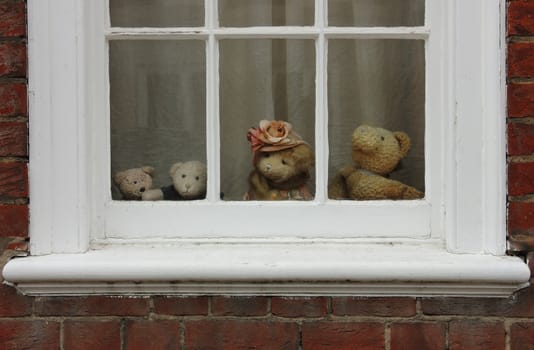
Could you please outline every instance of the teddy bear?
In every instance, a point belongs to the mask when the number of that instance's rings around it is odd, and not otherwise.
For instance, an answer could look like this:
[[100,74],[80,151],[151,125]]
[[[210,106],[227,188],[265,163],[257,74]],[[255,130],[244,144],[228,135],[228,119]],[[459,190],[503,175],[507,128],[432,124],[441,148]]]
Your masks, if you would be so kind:
[[419,199],[424,197],[424,193],[412,187],[395,180],[388,179],[388,175],[397,167],[402,158],[406,157],[411,145],[410,138],[406,133],[398,131],[392,132],[381,128],[363,125],[355,129],[352,136],[352,158],[355,164],[343,167],[330,183],[328,190],[330,199],[349,199],[364,200],[387,199]]
[[310,146],[297,134],[292,130],[292,126],[289,122],[275,120],[271,121],[261,120],[259,128],[250,128],[246,137],[250,143],[254,156],[254,169],[248,177],[249,191],[244,195],[244,200],[312,200],[313,197],[306,184],[310,177],[310,172],[314,165],[314,155]]
[[113,181],[117,186],[124,200],[139,200],[142,198],[142,194],[151,189],[153,181],[152,177],[154,173],[154,168],[150,166],[143,166],[139,168],[134,168],[118,172],[113,177]]
[[169,174],[172,180],[172,184],[158,189],[154,189],[146,191],[142,194],[142,200],[146,201],[165,200],[186,200],[201,199],[205,198],[206,191],[207,169],[205,165],[198,161],[187,161],[185,162],[179,162],[172,165],[169,171]]

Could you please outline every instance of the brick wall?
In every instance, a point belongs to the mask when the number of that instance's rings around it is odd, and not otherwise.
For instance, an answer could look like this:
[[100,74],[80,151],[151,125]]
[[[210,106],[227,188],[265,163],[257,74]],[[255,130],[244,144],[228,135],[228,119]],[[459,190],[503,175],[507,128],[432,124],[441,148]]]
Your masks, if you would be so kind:
[[514,0],[509,2],[508,15],[508,115],[507,123],[508,127],[508,169],[509,183],[508,236],[511,249],[528,256],[531,271],[534,271],[534,113],[534,1]]
[[[513,350],[534,349],[534,288],[526,289],[507,299],[435,298],[285,298],[171,297],[131,298],[109,297],[30,298],[19,295],[10,287],[0,285],[0,349],[277,349],[455,349],[508,349]],[[0,268],[10,256],[27,249],[28,219],[27,145],[26,58],[25,6],[23,0],[0,0]],[[509,240],[512,254],[526,255],[534,249],[534,1],[512,0],[509,4],[508,92],[509,96],[508,130],[509,136]]]

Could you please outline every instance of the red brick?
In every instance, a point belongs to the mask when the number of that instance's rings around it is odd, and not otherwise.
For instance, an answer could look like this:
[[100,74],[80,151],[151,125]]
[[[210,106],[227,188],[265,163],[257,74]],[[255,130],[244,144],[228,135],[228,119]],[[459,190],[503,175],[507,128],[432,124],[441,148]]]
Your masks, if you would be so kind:
[[371,316],[398,317],[405,317],[414,316],[416,312],[416,302],[415,298],[391,298],[369,297],[341,297],[332,299],[332,313],[335,315]]
[[29,245],[27,240],[14,240],[7,245],[6,249],[22,252],[29,252]]
[[12,0],[10,1],[3,1],[0,5],[0,36],[5,37],[13,37],[24,36],[26,33],[26,9],[24,1],[20,0]]
[[512,317],[534,317],[534,288],[530,287],[517,292],[511,298],[423,298],[421,301],[422,312],[427,315],[445,315],[468,316],[489,316]]
[[29,321],[13,320],[0,320],[0,349],[19,350],[56,350],[60,348],[60,327],[58,322],[34,320]]
[[121,349],[120,321],[79,321],[67,320],[64,324],[64,349],[75,350],[111,349]]
[[534,322],[522,322],[518,323],[512,324],[511,329],[511,345],[510,350],[530,350],[534,349]]
[[25,163],[15,162],[7,162],[5,163],[0,163],[0,197],[28,197],[28,175],[27,166]]
[[251,349],[274,350],[292,350],[297,349],[299,334],[298,325],[293,323],[288,323],[265,321],[210,320],[202,320],[198,321],[189,321],[185,322],[185,348],[189,350],[247,350]]
[[0,122],[0,156],[27,156],[28,152],[28,128],[27,123],[21,122]]
[[446,348],[445,339],[445,327],[443,324],[433,323],[395,323],[391,325],[391,350],[411,350],[415,349],[436,350],[443,350]]
[[28,113],[27,108],[27,89],[26,84],[18,83],[0,83],[0,116],[4,117],[17,116],[27,116]]
[[212,314],[219,316],[262,316],[268,314],[268,298],[264,297],[212,297]]
[[501,322],[483,322],[476,320],[463,320],[459,321],[452,321],[449,326],[449,350],[505,350],[505,333],[504,324]]
[[126,322],[125,331],[125,349],[128,350],[166,349],[181,349],[180,338],[180,326],[178,321],[162,320],[132,320]]
[[508,85],[507,91],[508,107],[508,116],[513,118],[518,117],[530,117],[534,116],[534,83],[523,83],[521,84],[512,84]]
[[303,349],[308,350],[347,350],[351,349],[364,350],[373,350],[384,349],[385,345],[385,328],[384,324],[378,323],[350,322],[315,322],[311,323],[304,323],[302,327],[302,341]]
[[513,231],[508,233],[508,237],[507,238],[509,247],[507,248],[511,251],[520,252],[526,252],[534,250],[534,233],[530,232]]
[[534,2],[513,1],[508,8],[508,35],[530,35],[534,33]]
[[323,297],[313,297],[308,298],[302,297],[297,298],[291,297],[276,297],[272,298],[271,309],[272,314],[282,317],[319,317],[327,315],[327,298]]
[[0,255],[2,250],[8,249],[7,248],[8,244],[13,241],[12,238],[6,237],[1,237],[0,235]]
[[534,60],[531,58],[534,57],[534,42],[513,42],[508,44],[508,77],[529,77],[534,76]]
[[530,202],[510,202],[508,206],[508,238],[512,248],[521,251],[527,251],[534,247],[534,203]]
[[534,124],[512,123],[508,123],[508,155],[528,155],[534,152]]
[[31,314],[32,310],[32,298],[28,297],[22,295],[17,293],[16,289],[5,285],[0,285],[0,317],[12,317],[27,316]]
[[527,231],[533,228],[534,224],[534,203],[530,202],[510,202],[509,204],[508,211],[509,231],[518,230],[523,231]]
[[9,77],[26,77],[26,44],[19,42],[0,42],[0,76]]
[[0,236],[9,237],[25,237],[28,235],[29,213],[27,205],[0,205]]
[[35,314],[42,316],[144,316],[149,313],[148,298],[133,297],[94,296],[96,297],[40,297],[35,299]]
[[529,162],[527,163],[512,163],[508,164],[508,191],[509,195],[516,196],[520,196],[534,193],[534,162]]
[[154,312],[158,314],[182,316],[195,315],[207,315],[209,306],[209,297],[154,297]]

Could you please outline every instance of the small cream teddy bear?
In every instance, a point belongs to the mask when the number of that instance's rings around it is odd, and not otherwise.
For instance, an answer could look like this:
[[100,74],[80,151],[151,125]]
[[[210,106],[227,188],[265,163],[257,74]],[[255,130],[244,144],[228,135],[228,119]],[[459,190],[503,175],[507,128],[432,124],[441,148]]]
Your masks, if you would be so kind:
[[169,171],[169,174],[173,183],[170,185],[147,191],[142,196],[142,200],[146,201],[167,200],[186,200],[201,199],[205,198],[207,177],[207,169],[205,165],[198,161],[188,161],[186,162],[180,162],[173,164]]

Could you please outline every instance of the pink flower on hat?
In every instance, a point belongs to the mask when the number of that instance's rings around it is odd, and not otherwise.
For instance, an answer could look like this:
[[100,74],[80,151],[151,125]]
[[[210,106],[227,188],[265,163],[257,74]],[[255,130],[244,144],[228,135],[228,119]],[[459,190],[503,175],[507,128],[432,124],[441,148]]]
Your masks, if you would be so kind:
[[276,120],[261,120],[259,124],[259,128],[249,128],[247,135],[247,140],[250,142],[252,150],[255,153],[259,151],[266,152],[271,152],[291,148],[301,144],[305,143],[298,134],[292,131],[292,125],[288,122]]

